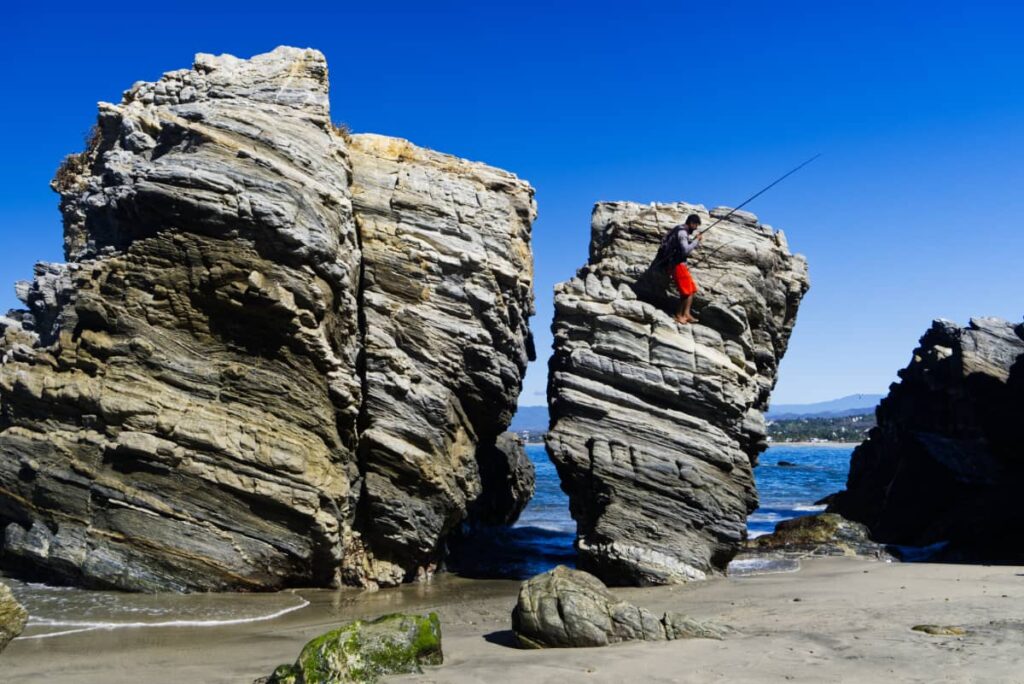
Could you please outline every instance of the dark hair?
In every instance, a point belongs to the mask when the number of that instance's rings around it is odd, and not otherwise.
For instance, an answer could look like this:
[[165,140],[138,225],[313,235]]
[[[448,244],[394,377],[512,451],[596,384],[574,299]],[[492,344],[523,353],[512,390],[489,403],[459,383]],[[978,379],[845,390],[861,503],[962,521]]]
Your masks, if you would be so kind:
[[689,225],[693,224],[694,225],[700,226],[702,222],[700,217],[696,214],[690,214],[686,220],[686,224]]

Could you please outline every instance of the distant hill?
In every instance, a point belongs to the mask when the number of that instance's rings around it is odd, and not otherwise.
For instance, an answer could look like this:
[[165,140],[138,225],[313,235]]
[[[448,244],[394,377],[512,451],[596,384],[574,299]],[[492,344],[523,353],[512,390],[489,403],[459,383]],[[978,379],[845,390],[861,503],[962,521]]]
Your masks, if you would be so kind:
[[[884,395],[878,394],[855,394],[829,401],[807,404],[780,404],[771,407],[765,416],[770,420],[788,420],[800,418],[839,418],[873,413],[875,407]],[[546,432],[549,425],[549,414],[546,406],[520,406],[509,429],[515,432]]]
[[520,406],[511,423],[509,430],[515,432],[538,432],[542,433],[547,431],[549,426],[549,416],[547,406]]
[[878,394],[855,394],[828,401],[808,404],[784,404],[772,405],[766,414],[766,418],[770,420],[784,420],[798,418],[839,417],[861,415],[873,413],[875,407],[884,395]]

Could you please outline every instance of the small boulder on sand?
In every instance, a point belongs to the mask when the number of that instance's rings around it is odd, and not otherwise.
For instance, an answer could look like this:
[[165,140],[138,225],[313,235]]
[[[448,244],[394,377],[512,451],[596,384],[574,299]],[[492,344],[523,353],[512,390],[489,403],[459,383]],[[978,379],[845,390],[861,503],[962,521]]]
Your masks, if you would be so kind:
[[559,566],[523,583],[512,616],[512,627],[520,646],[526,648],[572,647],[602,646],[617,642],[633,640],[659,640],[689,638],[705,638],[720,639],[727,632],[725,628],[697,621],[679,613],[667,613],[660,617],[648,610],[616,598],[600,580],[586,572]]

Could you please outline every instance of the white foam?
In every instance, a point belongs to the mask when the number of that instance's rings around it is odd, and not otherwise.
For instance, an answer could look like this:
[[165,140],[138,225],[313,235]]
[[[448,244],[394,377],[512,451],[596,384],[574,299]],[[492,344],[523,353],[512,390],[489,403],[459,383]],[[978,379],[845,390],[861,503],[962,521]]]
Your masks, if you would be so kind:
[[748,516],[748,522],[771,522],[780,521],[782,518],[780,514],[772,512],[773,513],[755,513]]
[[792,510],[796,511],[807,512],[821,512],[826,510],[827,506],[825,505],[806,504],[804,505],[797,505],[793,506]]
[[800,571],[800,560],[792,559],[770,558],[746,558],[731,561],[727,567],[727,576],[741,577],[754,575],[788,573]]
[[99,622],[56,620],[44,618],[31,618],[28,624],[49,627],[69,627],[74,629],[17,637],[21,639],[40,639],[99,630],[134,629],[160,627],[164,628],[199,627],[218,627],[252,623],[272,620],[302,609],[310,605],[309,601],[298,597],[301,603],[295,606],[288,607],[269,614],[254,617],[217,620],[173,620],[157,622]]

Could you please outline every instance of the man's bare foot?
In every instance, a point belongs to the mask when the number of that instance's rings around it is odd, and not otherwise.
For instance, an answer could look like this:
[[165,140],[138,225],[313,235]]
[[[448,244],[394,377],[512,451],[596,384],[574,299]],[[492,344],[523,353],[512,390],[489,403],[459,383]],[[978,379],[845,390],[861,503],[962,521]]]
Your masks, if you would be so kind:
[[689,320],[685,317],[681,315],[676,315],[673,317],[676,322],[682,324],[688,324]]
[[691,315],[689,315],[684,317],[686,323],[694,324],[699,322],[699,319]]

